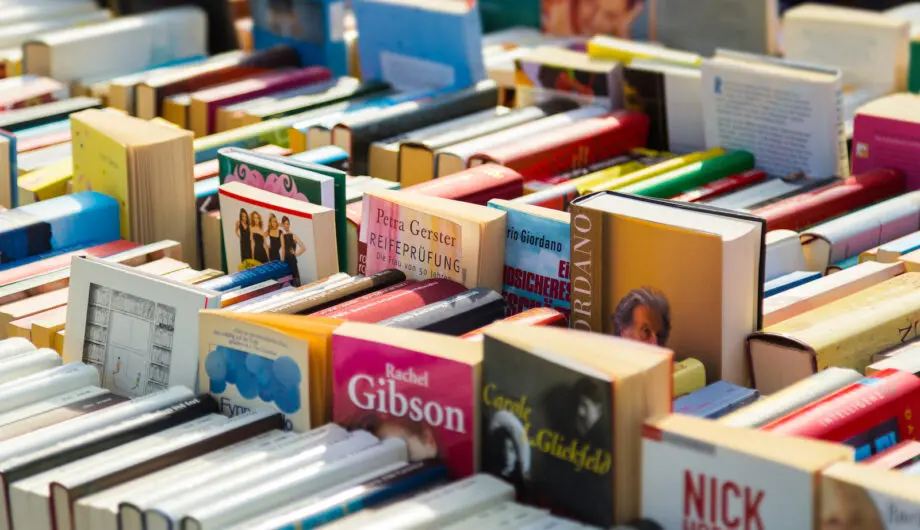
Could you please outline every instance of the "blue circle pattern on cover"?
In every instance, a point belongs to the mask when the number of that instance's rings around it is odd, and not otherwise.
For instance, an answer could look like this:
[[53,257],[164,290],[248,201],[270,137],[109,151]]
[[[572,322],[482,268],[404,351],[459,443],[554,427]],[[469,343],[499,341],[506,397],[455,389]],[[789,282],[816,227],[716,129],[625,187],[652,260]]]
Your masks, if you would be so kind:
[[240,395],[247,399],[259,398],[265,402],[274,404],[285,414],[295,413],[302,407],[299,387],[301,382],[301,372],[295,361],[289,357],[283,356],[273,360],[225,346],[219,346],[208,354],[205,360],[205,370],[210,382],[210,390],[214,393],[223,393],[231,384],[235,385]]

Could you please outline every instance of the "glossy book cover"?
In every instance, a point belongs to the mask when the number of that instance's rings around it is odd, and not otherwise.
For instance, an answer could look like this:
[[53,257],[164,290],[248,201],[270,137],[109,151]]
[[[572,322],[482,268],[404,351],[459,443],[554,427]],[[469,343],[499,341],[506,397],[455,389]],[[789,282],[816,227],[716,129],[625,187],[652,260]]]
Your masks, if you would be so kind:
[[445,462],[453,479],[468,476],[477,470],[475,410],[477,394],[475,366],[406,349],[359,338],[335,335],[333,339],[333,421],[349,429],[366,429],[380,438],[401,437],[407,441],[410,461],[440,459]]
[[489,206],[505,211],[507,215],[507,223],[502,293],[507,303],[507,317],[535,307],[550,307],[564,314],[567,327],[570,308],[570,227],[568,223],[518,210],[496,201],[490,201]]

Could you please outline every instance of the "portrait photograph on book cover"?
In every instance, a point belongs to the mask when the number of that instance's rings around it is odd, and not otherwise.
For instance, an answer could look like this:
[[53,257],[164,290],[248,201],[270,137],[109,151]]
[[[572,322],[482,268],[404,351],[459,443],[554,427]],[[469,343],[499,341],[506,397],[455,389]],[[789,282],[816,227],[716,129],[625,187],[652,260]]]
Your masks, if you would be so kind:
[[633,25],[651,0],[544,0],[542,4],[542,25],[545,32],[556,35],[583,35],[592,36],[596,34],[610,35],[621,38],[630,38],[634,30]]
[[[257,207],[239,201],[231,211],[239,212],[237,219],[223,219],[225,239],[227,234],[234,234],[235,240],[227,240],[225,246],[228,268],[232,271],[246,270],[271,261],[283,261],[290,266],[295,287],[301,285],[302,278],[311,278],[315,277],[314,268],[306,252],[312,248],[312,232],[309,226],[310,219],[306,219],[290,214],[273,211],[267,208]],[[229,196],[222,196],[222,200],[227,201],[234,200]]]
[[671,328],[670,307],[667,296],[662,292],[651,287],[639,287],[628,292],[618,303],[614,312],[610,316],[614,336],[646,343],[652,345],[666,347]]

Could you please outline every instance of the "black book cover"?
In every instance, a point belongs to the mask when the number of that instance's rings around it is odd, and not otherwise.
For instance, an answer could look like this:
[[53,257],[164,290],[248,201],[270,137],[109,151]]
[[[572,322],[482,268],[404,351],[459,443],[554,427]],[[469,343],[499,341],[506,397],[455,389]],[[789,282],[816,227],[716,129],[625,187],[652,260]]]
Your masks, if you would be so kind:
[[649,130],[647,148],[666,152],[670,147],[667,123],[666,86],[666,78],[665,73],[626,66],[624,70],[624,96],[626,107],[646,114],[649,118]]
[[10,132],[14,132],[56,121],[68,119],[70,114],[91,108],[102,108],[103,104],[100,99],[88,97],[75,97],[41,105],[8,111],[0,114],[0,129]]
[[204,394],[124,421],[70,440],[66,443],[54,445],[43,450],[31,453],[4,464],[0,472],[4,483],[8,484],[68,463],[85,458],[206,415],[219,412],[219,405],[211,395]]
[[86,414],[91,413],[128,400],[126,398],[107,392],[102,394],[96,395],[43,412],[0,427],[0,442],[32,431]]
[[483,81],[474,86],[453,92],[443,94],[422,102],[416,107],[397,105],[347,124],[351,137],[350,153],[351,157],[351,174],[360,175],[367,174],[369,151],[371,143],[402,134],[418,129],[497,106],[499,89],[493,81]]
[[379,322],[379,325],[433,332],[455,336],[459,336],[504,318],[506,307],[505,301],[501,294],[486,288],[475,288],[470,290]]
[[212,55],[237,49],[238,45],[234,21],[229,0],[109,0],[107,7],[119,16],[138,14],[163,9],[188,5],[198,6],[206,13],[208,20],[208,53]]
[[609,527],[613,524],[614,473],[613,464],[613,387],[609,381],[585,374],[499,340],[487,334],[484,338],[484,358],[482,366],[482,389],[480,402],[482,470],[504,479],[516,487],[519,501],[549,508],[560,516],[573,518],[594,525]]

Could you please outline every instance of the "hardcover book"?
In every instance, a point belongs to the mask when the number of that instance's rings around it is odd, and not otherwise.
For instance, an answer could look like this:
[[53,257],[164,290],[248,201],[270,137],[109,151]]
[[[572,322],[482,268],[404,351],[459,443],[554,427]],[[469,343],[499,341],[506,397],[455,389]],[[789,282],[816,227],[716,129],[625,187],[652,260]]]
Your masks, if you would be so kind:
[[447,466],[452,478],[461,478],[474,474],[479,468],[478,428],[476,416],[482,348],[473,342],[426,332],[381,327],[356,323],[345,323],[333,334],[333,421],[350,429],[364,429],[381,438],[403,438],[407,443],[410,461],[441,459]]
[[219,306],[220,298],[217,292],[164,279],[119,265],[92,258],[76,257],[71,266],[72,275],[67,306],[67,331],[63,357],[66,362],[82,361],[96,368],[105,387],[120,395],[141,396],[175,385],[182,385],[192,389],[197,387],[198,354],[187,350],[188,344],[198,344],[197,312],[201,309]]
[[506,316],[511,316],[535,307],[550,307],[563,314],[567,326],[570,309],[571,290],[570,271],[570,217],[568,213],[502,200],[491,200],[489,206],[505,211],[507,215],[504,264],[502,293],[507,304]]
[[459,336],[491,323],[502,318],[505,313],[505,303],[501,294],[485,288],[475,288],[465,292],[379,322],[378,325],[406,329],[411,329],[453,336]]
[[442,278],[437,278],[417,282],[411,280],[395,284],[365,295],[314,313],[313,316],[320,316],[352,322],[377,323],[412,310],[418,309],[464,292],[466,289],[462,284]]
[[539,46],[524,51],[515,58],[515,104],[519,107],[531,105],[552,96],[565,96],[584,104],[596,104],[612,109],[622,108],[623,104],[623,72],[622,65],[616,61],[592,58],[585,52],[575,51],[553,46]]
[[480,408],[483,470],[512,483],[521,501],[549,508],[555,513],[593,525],[607,527],[630,520],[639,515],[639,447],[635,442],[645,418],[671,411],[672,354],[668,349],[563,328],[533,327],[498,322],[485,331]]
[[716,419],[756,401],[759,397],[759,393],[755,390],[736,385],[723,381],[718,381],[701,389],[675,399],[673,406],[673,412],[698,417],[710,419]]
[[335,210],[293,198],[286,197],[237,182],[230,182],[220,187],[221,219],[227,267],[231,271],[239,271],[274,261],[282,261],[288,265],[295,285],[303,285],[337,273],[339,268],[336,253],[328,250],[336,248],[335,233]]
[[852,148],[853,173],[861,173],[881,167],[896,169],[904,173],[909,191],[920,189],[920,174],[915,167],[916,153],[901,144],[887,141],[892,135],[909,140],[908,144],[920,136],[920,96],[909,93],[899,93],[881,97],[858,108],[854,120]]

